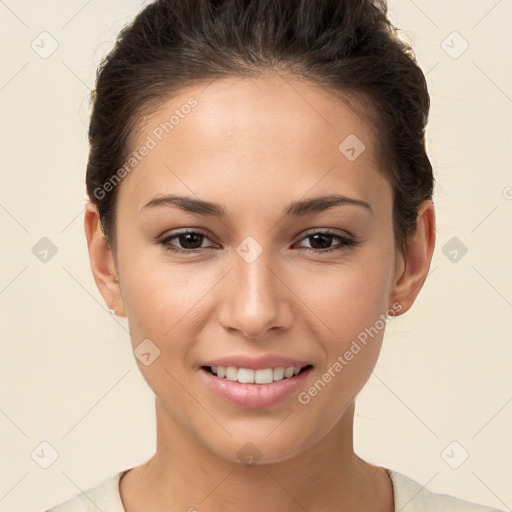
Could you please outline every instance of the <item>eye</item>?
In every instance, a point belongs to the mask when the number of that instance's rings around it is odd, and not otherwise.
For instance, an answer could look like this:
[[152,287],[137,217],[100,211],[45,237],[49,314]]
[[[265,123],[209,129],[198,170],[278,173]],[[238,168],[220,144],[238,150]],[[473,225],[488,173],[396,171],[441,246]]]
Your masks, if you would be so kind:
[[[220,246],[213,247],[203,246],[203,242],[210,239],[207,233],[191,230],[188,230],[169,235],[158,241],[167,251],[184,254],[192,254],[197,253],[203,249],[210,251]],[[327,229],[307,234],[302,240],[310,240],[311,247],[301,247],[307,252],[318,254],[323,254],[339,250],[345,250],[360,243],[352,238],[330,230]],[[338,241],[337,246],[331,247],[332,241]],[[180,243],[181,247],[176,247],[176,243]]]
[[[208,239],[207,234],[192,230],[182,231],[182,232],[167,236],[158,242],[165,247],[165,249],[171,252],[190,254],[196,252],[200,249],[203,249],[202,244],[204,240]],[[170,242],[176,240],[177,240],[183,248],[179,248]],[[206,249],[211,250],[211,247]]]
[[[308,252],[319,254],[327,253],[338,250],[344,250],[350,247],[357,245],[357,241],[347,236],[327,229],[327,230],[313,232],[306,235],[302,240],[312,239],[312,244],[310,241],[311,248],[305,247],[304,249]],[[338,240],[338,246],[330,247],[333,240]],[[328,246],[326,248],[321,246]]]

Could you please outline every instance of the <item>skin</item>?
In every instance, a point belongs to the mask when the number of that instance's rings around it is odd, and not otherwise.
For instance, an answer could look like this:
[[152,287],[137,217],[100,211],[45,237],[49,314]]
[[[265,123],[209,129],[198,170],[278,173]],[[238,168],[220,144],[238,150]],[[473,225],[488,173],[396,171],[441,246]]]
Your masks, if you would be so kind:
[[[308,404],[300,404],[295,395],[273,406],[261,409],[242,408],[225,402],[206,386],[198,370],[205,360],[233,354],[258,355],[272,353],[304,360],[314,366],[302,390],[311,387],[364,329],[374,325],[381,315],[398,303],[402,315],[412,306],[428,274],[435,243],[434,203],[425,200],[418,208],[417,228],[403,255],[395,245],[392,220],[392,188],[378,167],[375,135],[362,118],[345,103],[299,79],[268,76],[259,78],[225,79],[181,91],[140,123],[137,133],[138,145],[192,95],[199,104],[121,181],[117,206],[117,237],[114,247],[105,242],[94,205],[86,206],[85,227],[92,271],[104,301],[120,315],[128,318],[133,349],[147,337],[159,348],[160,356],[147,366],[135,359],[146,381],[154,392],[157,423],[157,451],[150,460],[127,472],[120,482],[121,497],[127,512],[181,510],[260,512],[266,510],[323,512],[347,510],[394,511],[392,484],[383,468],[362,460],[353,451],[354,400],[375,367],[385,332],[383,328]],[[155,195],[173,193],[222,204],[229,214],[223,219],[187,212],[169,205],[141,210]],[[298,218],[286,217],[282,211],[291,202],[335,193],[366,201],[372,209],[347,204]],[[197,251],[190,255],[169,253],[157,240],[189,227],[208,235],[187,246],[184,237],[168,242],[175,247]],[[359,244],[322,255],[320,250],[340,246],[339,238],[321,239],[316,246],[310,232],[327,229],[355,237]],[[351,162],[338,149],[338,145],[350,134],[356,134],[367,149]],[[263,251],[256,260],[248,264],[235,250],[248,235],[256,239]],[[248,441],[257,447],[262,457],[253,465],[245,465],[236,454]]]

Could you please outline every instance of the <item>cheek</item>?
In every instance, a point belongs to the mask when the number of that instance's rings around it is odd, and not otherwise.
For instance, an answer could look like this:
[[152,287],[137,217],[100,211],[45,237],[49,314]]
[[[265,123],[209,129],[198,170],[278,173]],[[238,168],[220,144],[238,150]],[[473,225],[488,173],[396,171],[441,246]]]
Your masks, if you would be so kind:
[[[356,397],[370,377],[379,355],[386,324],[381,316],[387,311],[386,292],[386,281],[382,279],[382,273],[389,263],[374,260],[373,266],[361,265],[348,266],[322,279],[304,286],[304,293],[308,292],[308,298],[311,302],[311,310],[322,320],[316,323],[323,326],[316,334],[325,354],[325,358],[317,369],[315,380],[309,383],[309,387],[302,389],[299,401],[309,421],[315,424],[315,431],[326,429],[336,423],[349,403]],[[319,412],[313,414],[312,410]]]
[[180,326],[180,318],[184,318],[181,323],[187,323],[187,314],[193,307],[201,287],[195,287],[195,282],[170,268],[167,272],[155,267],[142,272],[133,272],[125,283],[123,297],[130,322],[131,331],[133,335],[152,336],[156,339],[161,340],[171,337]]
[[304,273],[301,279],[295,278],[293,288],[309,310],[324,324],[326,334],[333,336],[336,340],[354,337],[364,328],[373,324],[380,314],[386,311],[389,291],[391,261],[365,256],[348,263],[333,267],[321,272]]
[[171,263],[153,249],[141,251],[136,260],[128,257],[123,261],[123,298],[128,318],[133,349],[143,340],[149,338],[157,345],[161,353],[161,361],[165,360],[168,367],[188,366],[193,354],[193,349],[209,316],[204,314],[205,306],[208,302],[208,296],[221,276],[211,268],[201,268],[197,265],[184,263]]
[[[193,313],[199,306],[198,302],[205,292],[206,283],[199,278],[192,278],[191,274],[180,271],[176,265],[172,266],[161,262],[157,265],[153,262],[147,266],[140,266],[141,260],[130,270],[126,259],[123,297],[129,322],[129,328],[132,346],[138,367],[143,377],[158,398],[164,401],[169,408],[181,411],[177,416],[187,416],[194,410],[194,406],[183,392],[182,384],[187,387],[188,372],[184,371],[190,364],[190,354],[199,326]],[[157,349],[150,345],[148,352],[156,351],[158,356],[147,365],[137,357],[138,347],[148,347],[141,342],[150,339]],[[139,271],[140,268],[145,268],[144,272]]]
[[329,388],[318,401],[318,405],[332,400],[333,408],[331,412],[335,417],[350,398],[355,397],[370,376],[379,355],[386,324],[383,316],[388,308],[388,298],[394,262],[392,255],[392,246],[386,247],[375,244],[375,248],[368,247],[347,264],[333,268],[321,275],[317,273],[314,278],[302,280],[301,295],[311,311],[309,317],[317,317],[320,321],[315,322],[322,327],[316,334],[319,342],[323,347],[325,358],[319,371],[319,378],[326,372],[325,379],[330,382],[325,386]]
[[176,311],[177,306],[187,300],[186,293],[193,288],[190,283],[185,287],[186,272],[180,272],[179,266],[166,264],[164,251],[161,247],[143,239],[142,235],[137,235],[127,226],[125,230],[119,230],[124,235],[119,238],[119,268],[122,279],[122,295],[128,318],[137,329],[153,329],[159,326],[166,331],[171,327],[172,318],[169,318],[169,312]]

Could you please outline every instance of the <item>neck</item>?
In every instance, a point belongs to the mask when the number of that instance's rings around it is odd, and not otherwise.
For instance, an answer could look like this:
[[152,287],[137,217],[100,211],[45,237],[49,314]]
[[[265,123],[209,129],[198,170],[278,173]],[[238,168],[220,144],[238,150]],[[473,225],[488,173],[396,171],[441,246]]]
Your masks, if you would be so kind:
[[221,512],[231,511],[258,512],[262,510],[279,510],[283,512],[295,512],[302,509],[314,512],[329,510],[346,511],[364,508],[369,511],[384,511],[389,512],[393,510],[391,483],[381,468],[368,464],[353,452],[353,434],[354,402],[349,405],[336,425],[323,439],[306,450],[286,460],[270,464],[245,464],[228,460],[215,453],[173,419],[161,402],[156,399],[157,423],[157,449],[155,455],[146,463],[129,471],[120,482],[121,495],[127,512],[144,510],[148,512],[170,510]]

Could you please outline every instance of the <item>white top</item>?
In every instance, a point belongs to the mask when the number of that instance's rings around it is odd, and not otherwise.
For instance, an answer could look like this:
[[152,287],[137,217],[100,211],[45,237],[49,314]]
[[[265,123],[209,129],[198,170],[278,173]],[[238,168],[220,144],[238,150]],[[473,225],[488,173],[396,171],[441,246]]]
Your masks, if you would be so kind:
[[[428,490],[417,482],[406,476],[390,469],[384,468],[391,479],[394,493],[395,512],[505,512],[500,510],[463,500],[446,494],[436,493]],[[115,474],[96,486],[46,511],[47,512],[96,512],[100,510],[106,512],[126,512],[122,503],[119,490],[119,481],[121,477],[127,470]]]

